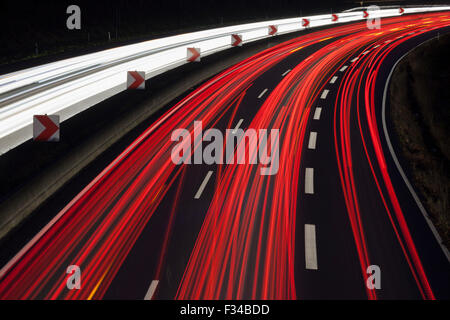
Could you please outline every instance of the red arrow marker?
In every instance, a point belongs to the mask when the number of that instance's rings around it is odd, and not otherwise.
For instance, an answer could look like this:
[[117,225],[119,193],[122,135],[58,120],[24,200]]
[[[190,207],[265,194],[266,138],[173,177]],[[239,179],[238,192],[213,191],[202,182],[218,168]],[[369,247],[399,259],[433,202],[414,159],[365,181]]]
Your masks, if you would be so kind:
[[366,18],[370,15],[368,13],[365,9],[363,12],[363,17]]
[[404,13],[404,9],[400,7],[399,9],[399,13],[402,14]]
[[[44,115],[33,115],[33,139],[36,141],[59,141],[59,115],[50,115],[52,116]],[[43,131],[42,129],[43,126]]]
[[129,71],[127,74],[127,89],[133,90],[136,89],[145,89],[145,72],[133,71]]
[[332,14],[332,21],[334,22],[338,21],[338,16],[336,14]]
[[187,61],[190,62],[200,62],[200,48],[187,48]]
[[232,34],[231,38],[232,46],[242,46],[242,36],[237,34]]
[[302,19],[302,26],[304,27],[308,27],[310,22],[309,19]]
[[276,26],[272,25],[270,25],[269,28],[269,35],[275,35],[277,32],[278,31]]

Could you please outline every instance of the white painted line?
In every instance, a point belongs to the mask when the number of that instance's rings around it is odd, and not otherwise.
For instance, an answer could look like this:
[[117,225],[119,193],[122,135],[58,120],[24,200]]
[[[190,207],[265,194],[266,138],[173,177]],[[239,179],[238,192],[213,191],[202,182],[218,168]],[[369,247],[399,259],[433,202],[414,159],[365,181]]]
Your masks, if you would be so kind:
[[417,205],[423,216],[425,220],[432,232],[436,240],[448,261],[450,262],[450,253],[446,246],[443,243],[443,241],[425,208],[421,202],[414,189],[408,179],[403,169],[400,164],[392,145],[390,137],[387,129],[386,120],[386,106],[387,94],[393,72],[396,67],[404,57],[414,50],[425,43],[433,39],[429,39],[428,41],[421,43],[407,52],[401,57],[396,61],[391,70],[386,81],[383,93],[382,110],[382,125],[386,141],[393,160],[400,174],[408,188]]
[[214,171],[209,171],[206,176],[196,194],[194,198],[194,199],[198,199],[200,198],[202,193],[206,186],[213,172]]
[[373,47],[375,49],[379,47],[380,45],[379,44]]
[[321,99],[326,99],[327,95],[328,95],[329,91],[328,89],[325,89],[322,94],[321,97]]
[[144,298],[144,300],[151,300],[153,296],[159,282],[158,280],[153,280],[151,283],[149,288]]
[[339,77],[335,76],[331,79],[330,83],[333,84],[335,83],[338,78]]
[[267,88],[263,90],[258,97],[259,98],[260,98],[269,90]]
[[232,132],[233,134],[237,134],[236,133],[243,121],[243,119],[240,119],[236,126]]
[[348,66],[344,65],[340,70],[342,72],[346,70]]
[[305,193],[308,194],[314,194],[313,178],[314,174],[314,169],[312,168],[306,168],[305,175]]
[[315,225],[309,224],[305,224],[305,265],[306,269],[313,270],[318,270],[317,256],[316,235],[316,229]]
[[355,62],[360,58],[357,57],[353,59],[349,62],[353,63]]
[[308,149],[314,149],[316,148],[317,132],[311,132],[310,134],[308,146]]
[[367,51],[363,52],[363,55],[365,55],[369,53],[371,51]]
[[288,69],[287,71],[282,74],[283,77],[288,74],[291,70],[292,69]]
[[392,40],[387,40],[383,43],[388,43],[392,42]]
[[313,119],[316,120],[320,120],[321,113],[322,109],[321,107],[316,107]]

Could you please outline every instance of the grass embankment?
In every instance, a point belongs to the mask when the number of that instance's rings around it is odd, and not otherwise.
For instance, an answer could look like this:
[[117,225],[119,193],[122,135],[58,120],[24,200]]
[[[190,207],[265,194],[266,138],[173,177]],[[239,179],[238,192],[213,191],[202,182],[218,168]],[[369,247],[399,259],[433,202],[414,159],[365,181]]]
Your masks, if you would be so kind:
[[450,248],[450,147],[449,135],[450,131],[450,64],[448,60],[450,56],[450,34],[447,34],[424,44],[406,56],[399,64],[393,74],[390,91],[391,118],[400,147],[401,155],[408,167],[408,174],[415,189],[419,194],[445,245]]

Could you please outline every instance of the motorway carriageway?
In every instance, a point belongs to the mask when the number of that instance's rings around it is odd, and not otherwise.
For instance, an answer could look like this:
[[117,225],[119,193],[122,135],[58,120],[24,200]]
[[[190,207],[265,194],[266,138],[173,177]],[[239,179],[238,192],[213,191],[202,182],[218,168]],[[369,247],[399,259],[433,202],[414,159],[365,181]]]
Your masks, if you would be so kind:
[[[384,92],[389,73],[398,59],[409,50],[449,29],[450,12],[440,12],[381,19],[381,29],[369,30],[364,21],[317,31],[288,41],[259,53],[222,72],[202,85],[166,112],[90,183],[0,271],[0,299],[369,299],[423,299],[450,298],[450,267],[447,253],[442,249],[416,201],[396,166],[389,137],[390,127],[384,117]],[[280,163],[277,175],[260,175],[261,165],[173,165],[170,152],[175,144],[170,138],[174,129],[186,128],[192,132],[196,120],[202,120],[203,129],[216,128],[224,132],[227,128],[280,129]],[[70,264],[81,267],[81,290],[68,290],[66,269]],[[381,270],[381,289],[366,288],[367,268],[377,264]]]

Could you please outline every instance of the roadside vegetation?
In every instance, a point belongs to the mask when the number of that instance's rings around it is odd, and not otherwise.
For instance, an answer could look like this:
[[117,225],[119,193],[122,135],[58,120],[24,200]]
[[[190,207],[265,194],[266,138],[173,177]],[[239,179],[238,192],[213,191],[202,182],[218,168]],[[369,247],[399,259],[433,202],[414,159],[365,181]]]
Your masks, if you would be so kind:
[[390,94],[391,117],[403,160],[401,164],[406,166],[407,173],[413,185],[442,238],[445,245],[450,249],[450,141],[449,137],[450,129],[450,64],[448,60],[450,56],[450,33],[423,44],[408,55],[401,61],[394,72],[391,83]]

